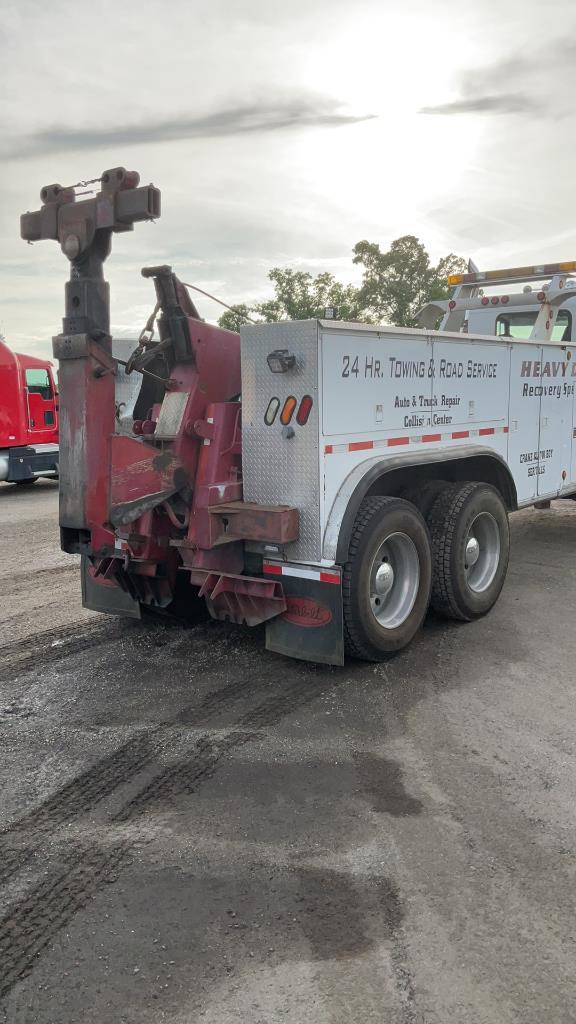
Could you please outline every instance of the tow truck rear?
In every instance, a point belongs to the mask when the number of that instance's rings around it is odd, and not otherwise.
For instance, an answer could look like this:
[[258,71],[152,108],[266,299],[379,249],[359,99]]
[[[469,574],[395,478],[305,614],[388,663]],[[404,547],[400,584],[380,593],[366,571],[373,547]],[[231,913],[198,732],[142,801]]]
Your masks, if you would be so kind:
[[[155,311],[125,369],[143,376],[130,437],[116,429],[115,386],[118,362],[112,357],[108,289],[102,274],[113,234],[160,215],[160,194],[153,185],[140,187],[138,175],[118,167],[103,173],[96,196],[78,201],[73,188],[44,187],[40,211],[22,215],[21,232],[25,240],[57,239],[71,264],[63,332],[54,339],[54,353],[60,361],[61,447],[60,523],[63,549],[82,554],[84,603],[101,611],[139,616],[143,608],[169,610],[182,595],[186,605],[202,599],[214,618],[252,625],[265,622],[268,648],[298,658],[342,665],[345,654],[378,661],[408,644],[420,627],[430,605],[449,617],[468,621],[486,613],[496,601],[505,579],[509,549],[508,513],[521,506],[576,492],[576,452],[573,448],[576,367],[570,337],[553,337],[560,309],[576,292],[563,265],[537,269],[549,286],[538,294],[535,322],[527,340],[461,333],[466,318],[485,305],[478,280],[455,283],[457,290],[445,308],[435,305],[422,312],[427,326],[417,330],[323,321],[249,325],[240,336],[203,322],[187,291],[168,266],[145,268],[143,274],[155,283]],[[503,307],[524,307],[523,293],[503,300]],[[159,338],[152,332],[157,314]]]

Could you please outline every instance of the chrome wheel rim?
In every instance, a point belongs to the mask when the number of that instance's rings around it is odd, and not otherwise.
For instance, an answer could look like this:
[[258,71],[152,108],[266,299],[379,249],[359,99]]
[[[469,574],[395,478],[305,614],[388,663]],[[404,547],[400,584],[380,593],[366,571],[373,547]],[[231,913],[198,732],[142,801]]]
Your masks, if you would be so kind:
[[403,533],[398,532],[389,535],[380,546],[373,560],[370,573],[370,604],[374,617],[380,626],[387,629],[393,629],[403,624],[409,616],[414,606],[418,593],[420,582],[420,566],[418,554],[415,544],[409,536]]
[[482,512],[474,519],[469,529],[464,546],[464,563],[467,585],[474,593],[483,593],[493,581],[499,567],[501,546],[498,525],[494,517],[489,512]]

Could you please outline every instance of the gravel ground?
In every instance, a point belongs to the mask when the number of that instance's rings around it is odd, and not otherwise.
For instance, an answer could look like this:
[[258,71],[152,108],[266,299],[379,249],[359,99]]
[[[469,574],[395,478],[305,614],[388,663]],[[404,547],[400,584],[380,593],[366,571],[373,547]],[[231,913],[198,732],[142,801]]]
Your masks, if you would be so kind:
[[513,516],[513,551],[507,586],[493,614],[467,627],[431,620],[411,649],[383,665],[350,664],[339,670],[290,661],[262,650],[262,634],[209,623],[185,630],[101,618],[81,609],[77,563],[58,550],[56,485],[42,481],[30,493],[0,485],[0,1021],[4,1024],[193,1024],[344,1024],[510,1024],[576,1022],[575,932],[576,732],[575,701],[576,506],[570,501]]

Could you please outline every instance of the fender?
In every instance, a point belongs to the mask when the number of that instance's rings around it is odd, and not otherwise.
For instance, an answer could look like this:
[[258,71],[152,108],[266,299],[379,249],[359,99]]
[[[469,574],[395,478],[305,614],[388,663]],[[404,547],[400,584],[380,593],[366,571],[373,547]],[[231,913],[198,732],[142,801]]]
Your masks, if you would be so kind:
[[[444,465],[449,462],[455,463],[481,459],[484,468],[488,459],[490,464],[490,480],[479,470],[479,466],[470,464],[468,476],[457,473],[454,479],[471,479],[493,483],[499,489],[509,511],[517,509],[516,485],[505,459],[493,450],[485,446],[472,444],[455,447],[436,448],[430,451],[401,453],[386,457],[370,458],[357,465],[344,480],[333,503],[328,516],[323,539],[323,558],[341,564],[346,561],[352,529],[361,502],[376,482],[397,471],[434,465]],[[447,473],[448,478],[453,477],[453,473]],[[377,493],[387,493],[380,489]]]

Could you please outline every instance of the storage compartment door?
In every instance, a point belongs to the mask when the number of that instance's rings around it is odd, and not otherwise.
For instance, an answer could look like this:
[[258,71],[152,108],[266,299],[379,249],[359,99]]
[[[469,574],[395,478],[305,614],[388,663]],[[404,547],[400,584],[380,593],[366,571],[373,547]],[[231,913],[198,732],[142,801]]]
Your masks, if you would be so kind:
[[571,470],[574,393],[576,378],[572,376],[573,361],[572,350],[564,351],[556,347],[544,346],[542,350],[541,375],[541,389],[539,458],[538,471],[538,495],[547,495],[560,490],[570,478]]
[[541,347],[536,345],[513,345],[511,354],[510,397],[508,447],[508,462],[516,484],[518,504],[527,504],[538,495],[538,475],[541,387]]

